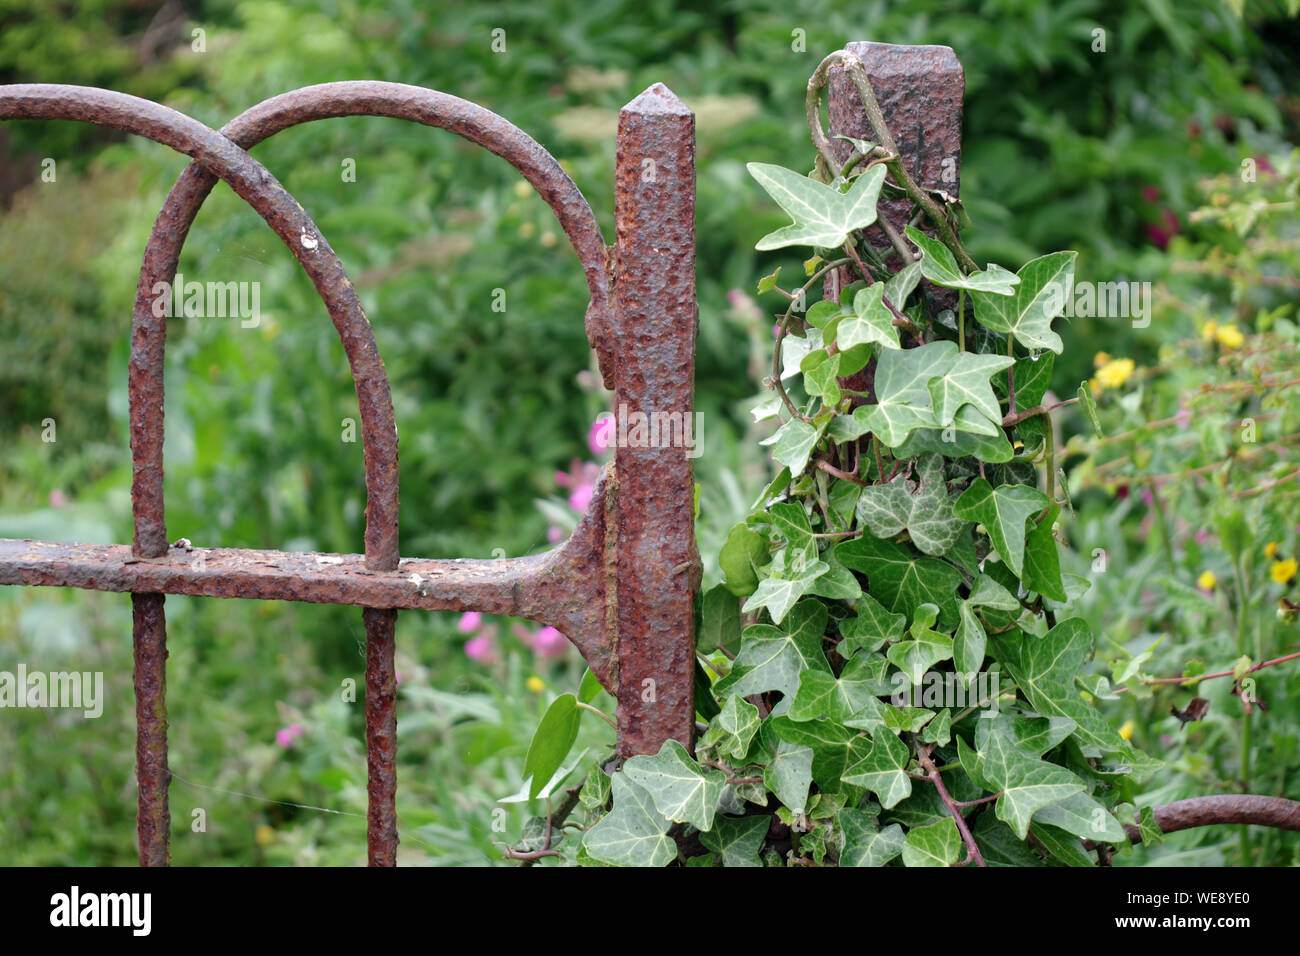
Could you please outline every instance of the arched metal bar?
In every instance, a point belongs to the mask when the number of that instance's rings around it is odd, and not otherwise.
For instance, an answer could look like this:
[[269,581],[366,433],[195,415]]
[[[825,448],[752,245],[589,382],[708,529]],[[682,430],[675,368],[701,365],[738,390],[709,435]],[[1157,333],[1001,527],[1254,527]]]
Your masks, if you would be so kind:
[[[299,259],[328,308],[348,357],[358,396],[366,461],[367,499],[366,553],[369,564],[377,570],[395,569],[399,558],[397,534],[398,505],[397,436],[388,381],[369,322],[338,258],[305,211],[264,167],[223,135],[174,110],[134,96],[95,88],[50,84],[7,85],[0,94],[0,118],[76,119],[141,135],[188,155],[225,181],[260,214]],[[137,528],[136,547],[140,557],[159,557],[167,551],[166,531],[162,525],[162,376],[152,377],[150,370],[161,365],[165,320],[153,315],[154,283],[174,279],[174,263],[170,273],[145,285],[144,268],[135,303],[135,323],[131,372],[132,444],[134,457],[147,459],[146,474],[136,473],[134,495],[143,495],[150,514],[160,520],[158,527]],[[174,223],[182,239],[188,222]]]
[[[551,154],[521,130],[489,110],[455,96],[406,84],[366,81],[325,83],[276,96],[246,111],[222,128],[222,134],[243,149],[250,149],[279,132],[300,124],[333,117],[372,115],[404,119],[454,132],[509,161],[550,205],[583,264],[591,297],[585,324],[607,385],[613,387],[612,307],[603,236],[586,199]],[[148,397],[137,413],[133,411],[133,435],[162,436],[163,346],[166,326],[153,316],[147,304],[155,283],[173,281],[181,249],[201,205],[218,179],[198,162],[185,169],[173,187],[159,215],[145,252],[137,295],[133,334],[132,393]],[[160,438],[142,440],[134,460],[137,548],[146,543],[150,557],[167,549],[162,499],[162,443]]]

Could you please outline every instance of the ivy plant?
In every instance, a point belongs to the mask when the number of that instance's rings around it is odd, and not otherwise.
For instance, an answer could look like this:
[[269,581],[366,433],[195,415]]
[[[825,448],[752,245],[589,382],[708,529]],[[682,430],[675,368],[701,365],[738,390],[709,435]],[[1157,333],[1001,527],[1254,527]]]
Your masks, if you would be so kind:
[[[810,80],[809,115],[817,157],[811,176],[763,163],[748,167],[757,182],[794,222],[758,240],[758,250],[798,246],[809,253],[801,286],[782,289],[774,273],[759,289],[784,298],[767,384],[776,396],[756,414],[780,420],[768,443],[779,473],[729,535],[718,559],[726,580],[700,596],[697,701],[700,733],[693,754],[673,739],[658,752],[595,768],[545,825],[545,845],[509,852],[525,860],[553,856],[592,865],[811,866],[1092,865],[1130,847],[1122,821],[1135,820],[1134,781],[1161,766],[1112,730],[1082,678],[1095,649],[1093,633],[1071,607],[1091,582],[1062,570],[1055,528],[1070,504],[1055,458],[1052,411],[1092,395],[1044,404],[1061,340],[1051,326],[1072,285],[1075,252],[1053,252],[1014,271],[973,262],[958,238],[959,206],[950,196],[921,189],[905,169],[860,63],[844,59],[874,127],[875,142],[852,140],[849,159],[840,161],[820,126],[819,99],[831,57]],[[581,702],[566,694],[542,724],[565,736],[560,747],[535,743],[529,754],[536,794],[565,758]],[[876,212],[880,196],[907,196],[913,223],[900,232]],[[553,828],[580,805],[586,814],[572,837]],[[874,225],[887,244],[875,246],[867,230]],[[1159,839],[1159,828],[1147,826],[1141,839]]]

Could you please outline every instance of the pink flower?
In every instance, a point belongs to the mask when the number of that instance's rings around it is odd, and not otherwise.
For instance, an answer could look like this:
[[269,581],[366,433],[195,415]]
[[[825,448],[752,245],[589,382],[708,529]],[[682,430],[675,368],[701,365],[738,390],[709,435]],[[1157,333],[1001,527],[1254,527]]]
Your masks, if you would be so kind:
[[294,738],[287,728],[283,728],[276,732],[276,741],[282,748],[288,748],[292,746]]
[[743,320],[754,320],[760,317],[761,311],[756,302],[748,295],[740,289],[733,288],[727,292],[726,296],[729,305],[736,317]]
[[594,484],[584,483],[577,486],[569,497],[569,503],[572,508],[579,512],[585,512],[591,500],[594,490]]
[[550,544],[558,544],[563,541],[565,536],[563,531],[560,527],[552,525],[547,528],[547,537]]
[[460,633],[470,634],[478,631],[482,624],[482,614],[479,612],[465,612],[460,618],[457,626]]
[[615,445],[615,419],[611,413],[605,412],[598,416],[593,422],[588,435],[588,443],[593,455],[600,456]]
[[1160,194],[1159,189],[1153,185],[1147,184],[1142,187],[1141,194],[1144,201],[1148,203],[1154,203],[1158,201]]
[[51,507],[57,508],[67,504],[67,499],[64,493],[59,489],[52,489],[49,495],[49,503]]
[[479,634],[468,641],[464,647],[467,657],[476,662],[483,664],[491,664],[495,659],[495,651],[491,636],[486,634]]
[[1204,544],[1209,540],[1210,536],[1208,529],[1202,528],[1196,532],[1194,538],[1197,544]]
[[567,638],[554,627],[548,626],[542,628],[533,638],[532,646],[537,653],[545,657],[557,657],[562,655],[569,645]]
[[1142,503],[1145,507],[1150,508],[1154,502],[1154,498],[1150,488],[1144,487],[1141,492],[1141,499]]
[[781,327],[780,323],[774,323],[773,328],[772,335],[774,339],[780,335],[780,331]]

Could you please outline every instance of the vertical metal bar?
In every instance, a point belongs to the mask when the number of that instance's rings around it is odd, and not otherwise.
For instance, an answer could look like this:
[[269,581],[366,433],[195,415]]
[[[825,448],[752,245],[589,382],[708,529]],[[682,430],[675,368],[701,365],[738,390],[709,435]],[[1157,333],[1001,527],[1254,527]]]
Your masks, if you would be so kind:
[[398,841],[395,804],[396,784],[395,756],[396,752],[396,697],[397,687],[394,658],[396,610],[363,608],[363,616],[367,639],[366,692],[366,729],[368,772],[368,859],[371,866],[395,866]]
[[137,734],[136,748],[138,795],[137,835],[139,860],[142,866],[167,866],[169,862],[169,831],[167,721],[165,690],[166,633],[163,594],[133,594],[134,686],[136,702]]
[[655,84],[621,110],[618,133],[616,180],[615,332],[617,355],[617,504],[618,740],[622,756],[657,752],[665,740],[673,737],[688,747],[693,745],[694,592],[698,586],[699,562],[693,531],[693,448],[699,437],[693,415],[694,351],[698,320],[694,276],[695,175],[694,171],[694,114],[663,84]]

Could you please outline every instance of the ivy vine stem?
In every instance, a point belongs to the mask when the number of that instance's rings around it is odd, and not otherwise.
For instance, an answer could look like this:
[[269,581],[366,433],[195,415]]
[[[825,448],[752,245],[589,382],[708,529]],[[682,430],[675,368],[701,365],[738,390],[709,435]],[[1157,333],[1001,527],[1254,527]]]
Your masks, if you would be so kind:
[[783,403],[792,416],[811,424],[812,419],[800,412],[789,397],[781,381],[781,345],[788,330],[788,326],[795,304],[801,299],[799,292],[805,293],[815,283],[834,270],[850,263],[852,259],[845,257],[826,264],[816,271],[791,298],[790,304],[781,318],[774,348],[772,378],[772,383]]
[[918,762],[926,772],[952,816],[967,848],[969,859],[979,867],[987,866],[961,812],[960,805],[956,803],[948,792],[940,773],[930,756],[929,751],[918,741],[914,741],[914,747]]

